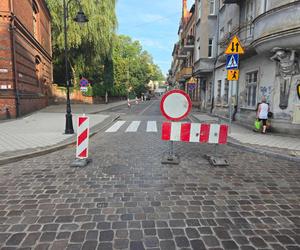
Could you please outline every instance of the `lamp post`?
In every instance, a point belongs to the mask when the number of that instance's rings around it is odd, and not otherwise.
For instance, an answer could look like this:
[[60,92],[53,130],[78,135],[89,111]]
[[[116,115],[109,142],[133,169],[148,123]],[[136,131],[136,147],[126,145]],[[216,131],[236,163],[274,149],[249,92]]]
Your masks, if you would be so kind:
[[[65,76],[67,92],[67,98],[66,115],[65,134],[73,134],[74,132],[73,126],[71,109],[70,94],[70,82],[69,75],[68,58],[68,54],[67,33],[67,29],[68,9],[68,4],[73,0],[69,0],[66,4],[66,0],[63,0],[64,21],[64,47],[65,67]],[[79,11],[74,19],[74,21],[80,24],[80,23],[84,23],[88,22],[88,20],[83,11],[80,8],[80,11]]]

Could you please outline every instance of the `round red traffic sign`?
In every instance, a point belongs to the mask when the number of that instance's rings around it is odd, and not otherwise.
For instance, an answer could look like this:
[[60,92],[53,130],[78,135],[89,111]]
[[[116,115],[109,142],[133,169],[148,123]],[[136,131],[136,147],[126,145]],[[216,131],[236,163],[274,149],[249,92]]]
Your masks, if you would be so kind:
[[181,90],[172,90],[168,92],[162,97],[162,99],[160,105],[160,109],[163,116],[172,121],[177,121],[181,120],[186,117],[189,113],[192,107],[192,103],[190,98],[187,93]]

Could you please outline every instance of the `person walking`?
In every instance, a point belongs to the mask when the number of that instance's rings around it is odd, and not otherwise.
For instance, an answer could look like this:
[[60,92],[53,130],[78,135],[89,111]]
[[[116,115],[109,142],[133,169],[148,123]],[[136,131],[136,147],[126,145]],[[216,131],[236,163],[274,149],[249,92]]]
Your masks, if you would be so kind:
[[262,132],[264,135],[266,132],[267,126],[268,114],[269,110],[269,106],[266,102],[266,99],[263,95],[262,100],[258,107],[257,114],[257,118],[263,123],[263,127]]

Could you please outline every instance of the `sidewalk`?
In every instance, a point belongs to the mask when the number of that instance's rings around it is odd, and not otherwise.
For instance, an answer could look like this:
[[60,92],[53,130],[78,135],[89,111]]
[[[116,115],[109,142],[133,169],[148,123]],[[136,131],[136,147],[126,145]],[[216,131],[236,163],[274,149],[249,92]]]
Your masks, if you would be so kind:
[[[28,156],[32,156],[50,152],[66,146],[75,142],[77,134],[69,135],[64,134],[66,105],[53,105],[22,118],[18,119],[4,121],[0,123],[0,164],[12,161],[16,159],[21,159]],[[107,104],[88,105],[80,104],[72,104],[73,125],[75,133],[77,129],[77,117],[85,112],[90,118],[90,123],[91,133],[94,133],[99,130],[102,124],[105,126],[117,117],[110,117],[109,115],[97,114],[102,111],[128,103],[125,101],[121,101]]]
[[[292,160],[300,161],[300,137],[292,137],[284,136],[281,134],[274,134],[270,133],[266,134],[257,133],[249,129],[233,123],[231,127],[231,131],[229,135],[229,144],[260,153],[279,157]],[[219,119],[218,117],[211,116],[207,114],[198,112],[193,112],[192,117],[199,122],[214,123],[218,123]],[[222,123],[227,123],[223,119]]]

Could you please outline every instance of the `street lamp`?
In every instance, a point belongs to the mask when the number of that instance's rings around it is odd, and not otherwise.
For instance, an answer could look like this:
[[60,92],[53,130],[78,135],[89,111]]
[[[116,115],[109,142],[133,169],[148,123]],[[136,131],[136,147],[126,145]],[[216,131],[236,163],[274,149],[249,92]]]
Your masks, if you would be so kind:
[[[64,16],[64,47],[65,67],[65,73],[67,92],[67,100],[66,115],[65,134],[73,134],[74,132],[73,126],[71,109],[70,94],[70,82],[69,75],[68,58],[68,54],[67,33],[67,27],[68,11],[68,7],[69,3],[73,0],[69,0],[66,4],[66,0],[63,0]],[[81,8],[80,11],[79,11],[74,19],[75,22],[79,23],[79,24],[88,22],[88,18],[85,15]]]

